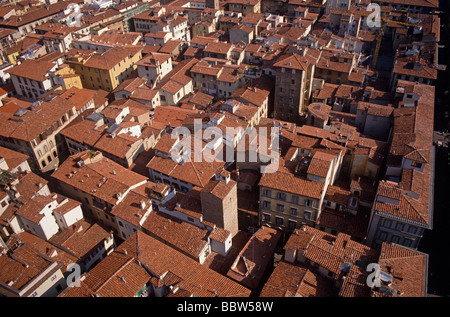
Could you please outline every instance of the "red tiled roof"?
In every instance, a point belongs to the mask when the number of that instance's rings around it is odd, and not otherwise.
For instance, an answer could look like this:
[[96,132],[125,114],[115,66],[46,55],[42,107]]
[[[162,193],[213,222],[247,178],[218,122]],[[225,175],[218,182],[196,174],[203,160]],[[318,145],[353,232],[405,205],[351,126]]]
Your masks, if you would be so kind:
[[145,232],[163,241],[167,244],[196,259],[200,257],[202,252],[204,251],[207,244],[206,238],[209,234],[208,230],[200,228],[196,226],[164,213],[156,211],[152,211],[150,215],[142,226]]
[[56,68],[56,64],[51,62],[43,61],[38,61],[30,59],[27,59],[15,66],[5,71],[8,73],[17,76],[22,77],[41,82],[48,78],[48,73],[52,68]]
[[278,171],[273,173],[265,173],[261,178],[259,185],[264,187],[271,188],[304,196],[319,199],[321,195],[324,188],[324,184],[316,182],[301,178],[296,176],[285,167],[280,165]]
[[378,257],[378,252],[369,247],[351,240],[349,235],[340,233],[336,236],[332,235],[308,226],[303,226],[291,235],[285,247],[286,248],[297,250],[304,250],[303,255],[305,258],[330,271],[335,274],[334,278],[338,279],[342,277],[343,264],[348,263],[353,265],[358,261],[362,261],[368,263],[372,263],[376,261]]
[[300,70],[305,71],[310,64],[310,60],[298,54],[294,53],[293,54],[289,54],[280,56],[273,66],[276,67],[280,67],[292,69],[296,69]]
[[265,284],[259,296],[262,297],[293,297],[297,296],[306,297],[334,297],[335,295],[333,291],[332,282],[319,274],[311,271],[301,264],[291,264],[280,260],[267,282]]
[[80,287],[69,287],[57,296],[62,297],[92,297],[96,296],[101,297],[134,297],[147,283],[151,277],[150,273],[140,265],[136,259],[131,256],[116,252],[113,252],[87,273],[85,279],[80,282]]
[[332,160],[335,159],[335,156],[330,154],[325,153],[321,151],[317,151],[313,156],[309,165],[307,173],[310,174],[316,175],[322,177],[326,177],[330,169]]
[[7,164],[10,169],[14,169],[15,168],[27,160],[29,157],[28,155],[15,151],[9,149],[4,147],[0,146],[0,157],[4,158]]
[[[148,180],[143,176],[133,172],[105,157],[101,157],[98,161],[87,164],[82,164],[81,168],[77,163],[82,158],[87,156],[88,150],[71,156],[65,161],[59,167],[51,176],[57,180],[79,189],[88,194],[114,205],[119,201],[118,195],[123,194],[133,186]],[[96,155],[102,155],[100,153]]]
[[154,276],[160,279],[169,272],[177,277],[179,289],[183,289],[197,297],[248,297],[250,294],[250,290],[244,287],[224,276],[211,270],[206,267],[176,251],[168,246],[138,231],[131,236],[123,243],[118,248],[117,252],[122,252],[126,250],[128,254],[132,254],[139,262],[151,271]]

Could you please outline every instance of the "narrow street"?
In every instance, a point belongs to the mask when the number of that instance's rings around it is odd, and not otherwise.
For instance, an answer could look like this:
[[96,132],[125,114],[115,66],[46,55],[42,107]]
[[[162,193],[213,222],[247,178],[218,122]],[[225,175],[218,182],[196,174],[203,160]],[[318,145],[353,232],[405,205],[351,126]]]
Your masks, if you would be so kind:
[[[429,254],[429,270],[428,291],[429,295],[450,297],[450,276],[447,271],[450,266],[450,254],[448,251],[448,244],[449,240],[448,229],[450,226],[450,207],[448,195],[450,191],[450,155],[448,143],[442,142],[443,146],[436,146],[435,169],[434,219],[433,220],[433,230],[426,231],[418,250]],[[442,140],[442,133],[450,130],[450,123],[448,115],[450,110],[450,72],[448,66],[446,72],[440,72],[436,87],[435,130],[435,141]],[[448,15],[441,14],[441,44],[446,46],[440,52],[440,64],[450,65],[450,46],[449,35],[450,28]],[[450,5],[447,0],[441,0],[441,11],[445,12],[449,9]]]

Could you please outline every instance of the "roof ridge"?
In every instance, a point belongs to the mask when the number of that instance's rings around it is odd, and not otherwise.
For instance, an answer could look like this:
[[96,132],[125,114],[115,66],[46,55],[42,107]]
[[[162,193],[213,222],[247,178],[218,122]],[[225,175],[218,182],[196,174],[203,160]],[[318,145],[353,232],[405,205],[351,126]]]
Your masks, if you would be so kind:
[[133,256],[128,256],[128,260],[124,263],[116,270],[110,275],[108,279],[107,279],[97,288],[95,293],[96,293],[101,289],[110,281],[116,276],[116,274],[127,266],[133,261],[135,260]]
[[[402,259],[415,257],[420,258],[424,255],[419,253],[420,254],[415,253],[417,254],[409,254],[404,256],[400,256],[380,258],[379,261],[385,261],[398,260],[402,260]],[[407,251],[409,251],[408,249]]]
[[[404,199],[408,202],[408,205],[412,207],[412,208],[416,213],[416,214],[420,216],[424,223],[428,224],[428,220],[423,216],[426,216],[422,214],[414,205],[412,201],[409,200],[413,198],[408,197],[410,196],[404,195],[403,194]],[[406,213],[409,215],[410,208],[409,207]]]
[[189,161],[199,181],[202,187],[203,186],[204,188],[204,185],[194,165],[191,159],[190,161]]

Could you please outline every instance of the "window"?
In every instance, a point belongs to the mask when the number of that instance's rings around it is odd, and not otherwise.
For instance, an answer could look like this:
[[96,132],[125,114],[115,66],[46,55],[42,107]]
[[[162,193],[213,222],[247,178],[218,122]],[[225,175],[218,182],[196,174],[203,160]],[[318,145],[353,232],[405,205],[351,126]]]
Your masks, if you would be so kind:
[[412,245],[412,240],[410,239],[404,239],[403,244],[404,246],[409,247]]
[[285,201],[286,199],[286,195],[287,194],[278,192],[277,194],[277,198],[278,200],[282,200]]
[[417,230],[417,228],[413,226],[409,226],[408,231],[408,232],[412,234],[416,234]]
[[283,225],[283,218],[277,217],[276,218],[276,224],[279,225]]
[[397,223],[395,227],[396,230],[399,231],[403,231],[404,229],[404,224],[401,223]]
[[311,219],[311,212],[305,211],[304,214],[304,219],[309,220]]
[[271,203],[268,201],[264,201],[263,204],[263,208],[266,209],[270,209]]
[[294,216],[297,216],[297,209],[295,208],[291,208],[290,210],[290,214]]
[[306,199],[304,201],[304,205],[308,207],[312,207],[312,200]]
[[299,203],[299,197],[297,196],[292,196],[292,203],[297,204]]
[[271,197],[271,191],[267,189],[263,189],[263,196],[267,197]]
[[62,286],[58,284],[58,286],[57,284],[55,288],[58,293],[59,293],[63,290]]
[[280,204],[277,204],[277,211],[280,212],[284,212],[284,205]]
[[379,238],[379,240],[384,241],[388,240],[387,239],[387,233],[383,231],[380,231]]
[[391,243],[398,243],[400,239],[400,237],[395,235],[394,234],[391,238]]
[[288,228],[292,230],[294,230],[296,228],[297,224],[295,221],[291,221],[291,219],[288,223]]
[[390,228],[392,224],[392,221],[387,219],[386,218],[383,222],[383,227]]
[[266,222],[270,222],[271,218],[270,220],[270,215],[266,214],[263,214],[263,221]]

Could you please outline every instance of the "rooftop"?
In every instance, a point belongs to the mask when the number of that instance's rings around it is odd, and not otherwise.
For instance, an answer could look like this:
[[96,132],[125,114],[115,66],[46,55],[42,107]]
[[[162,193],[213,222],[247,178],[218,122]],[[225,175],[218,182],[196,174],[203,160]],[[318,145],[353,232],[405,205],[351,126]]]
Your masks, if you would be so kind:
[[211,270],[168,246],[145,234],[137,231],[118,247],[116,253],[122,252],[125,250],[148,269],[156,279],[165,282],[164,277],[169,275],[177,277],[177,282],[174,286],[173,291],[175,294],[177,290],[184,290],[197,297],[223,297],[227,296],[238,297],[248,297],[251,291],[244,287],[224,276]]
[[65,161],[59,167],[52,175],[52,177],[71,186],[79,189],[88,194],[98,198],[112,205],[116,205],[125,193],[133,187],[146,182],[146,177],[142,176],[127,169],[115,162],[105,157],[99,152],[95,152],[95,156],[88,150],[71,156]]

